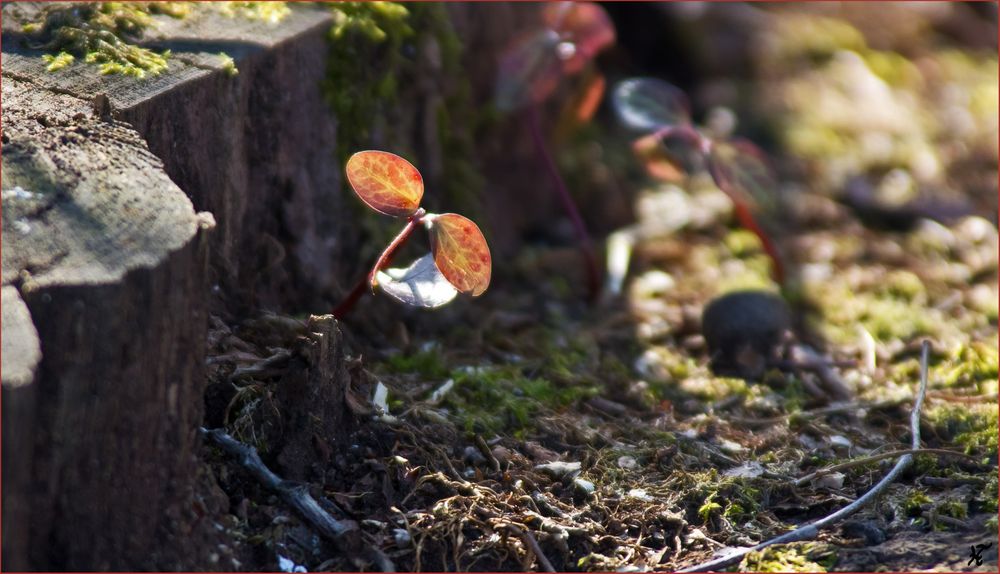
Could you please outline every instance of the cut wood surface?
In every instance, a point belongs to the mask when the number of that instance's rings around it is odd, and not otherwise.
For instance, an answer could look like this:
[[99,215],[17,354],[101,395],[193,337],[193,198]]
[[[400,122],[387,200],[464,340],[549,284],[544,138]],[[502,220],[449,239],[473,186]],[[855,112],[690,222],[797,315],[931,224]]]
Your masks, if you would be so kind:
[[37,332],[32,322],[28,310],[16,289],[5,285],[2,289],[2,322],[4,335],[2,339],[2,379],[4,387],[17,387],[30,383],[33,379],[36,366],[41,356]]

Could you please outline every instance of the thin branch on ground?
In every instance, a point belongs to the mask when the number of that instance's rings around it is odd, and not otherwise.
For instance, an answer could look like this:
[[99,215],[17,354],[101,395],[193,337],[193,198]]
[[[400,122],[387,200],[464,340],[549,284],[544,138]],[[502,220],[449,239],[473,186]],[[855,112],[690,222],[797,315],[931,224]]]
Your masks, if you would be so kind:
[[[308,491],[306,487],[283,479],[274,473],[265,465],[254,447],[241,443],[221,429],[210,429],[199,428],[200,434],[211,441],[239,463],[246,471],[264,487],[277,493],[284,502],[291,507],[319,534],[336,545],[347,557],[356,556],[361,547],[360,532],[355,522],[338,520],[329,514]],[[395,571],[394,565],[378,548],[367,548],[367,556],[384,571]]]
[[795,486],[801,486],[819,477],[832,473],[889,458],[893,458],[904,455],[923,454],[936,454],[944,456],[953,456],[965,459],[974,463],[978,460],[963,453],[945,449],[925,448],[919,448],[917,449],[909,449],[886,452],[849,461],[818,470],[800,478],[795,481]]
[[785,414],[767,418],[756,418],[730,417],[728,421],[739,425],[762,426],[767,426],[788,421],[792,417],[808,418],[853,412],[864,409],[869,410],[879,410],[897,406],[906,402],[909,399],[892,399],[873,403],[862,403],[854,402],[833,404],[829,406],[816,409]]
[[[877,484],[862,496],[850,504],[826,517],[782,535],[766,541],[752,547],[736,549],[724,556],[680,570],[680,572],[702,572],[719,570],[733,565],[739,562],[750,553],[777,544],[783,544],[812,539],[823,529],[837,523],[872,502],[886,490],[912,463],[913,454],[903,454],[889,473]],[[911,433],[911,450],[918,450],[920,446],[920,415],[927,389],[928,363],[930,342],[925,339],[922,344],[920,382],[910,419]]]

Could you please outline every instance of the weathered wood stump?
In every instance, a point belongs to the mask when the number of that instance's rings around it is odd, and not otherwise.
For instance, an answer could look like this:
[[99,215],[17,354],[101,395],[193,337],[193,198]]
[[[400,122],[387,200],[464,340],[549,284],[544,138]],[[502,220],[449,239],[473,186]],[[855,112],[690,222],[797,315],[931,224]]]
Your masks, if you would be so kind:
[[[201,422],[206,328],[211,286],[223,282],[251,284],[258,280],[260,245],[286,226],[308,235],[321,227],[314,222],[281,221],[286,214],[336,213],[337,168],[331,160],[335,130],[316,86],[323,69],[328,13],[297,9],[282,26],[194,18],[162,27],[158,41],[192,42],[192,48],[171,61],[169,72],[148,80],[100,75],[84,63],[50,74],[39,57],[5,34],[3,80],[3,327],[4,569],[110,569],[198,567],[201,556],[183,557],[176,545],[194,517],[190,509],[196,466],[196,429]],[[225,43],[242,71],[235,79],[220,71],[220,58],[199,51],[200,42],[218,53],[217,40]],[[315,253],[314,268],[330,274],[330,241],[315,238],[302,252]],[[289,275],[276,269],[266,275],[271,282],[255,289],[258,302],[288,287]],[[20,25],[5,7],[5,33]],[[199,215],[194,206],[220,214],[216,231],[211,214]],[[224,38],[211,31],[238,30],[240,37]],[[319,189],[333,212],[317,207]]]

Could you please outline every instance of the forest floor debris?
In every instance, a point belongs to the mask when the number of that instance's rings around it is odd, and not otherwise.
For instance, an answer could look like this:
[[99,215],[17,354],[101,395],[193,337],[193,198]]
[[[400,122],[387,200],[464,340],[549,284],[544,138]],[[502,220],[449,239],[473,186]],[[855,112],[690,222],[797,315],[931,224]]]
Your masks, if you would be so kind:
[[[886,453],[902,454],[909,446],[909,416],[919,377],[919,342],[931,339],[929,390],[921,424],[925,449],[880,500],[811,542],[774,546],[746,556],[737,568],[753,571],[941,567],[963,570],[995,570],[996,550],[986,549],[982,566],[968,565],[969,546],[995,539],[997,506],[997,314],[978,291],[996,292],[996,240],[958,231],[979,224],[971,217],[944,227],[952,239],[947,251],[898,248],[917,244],[924,226],[907,232],[864,229],[845,208],[830,225],[798,235],[805,286],[819,308],[810,323],[836,371],[856,395],[850,402],[829,404],[806,391],[810,371],[772,367],[757,382],[714,376],[698,325],[699,310],[713,295],[742,286],[768,284],[766,256],[721,216],[714,225],[639,243],[624,298],[589,309],[571,280],[580,269],[573,249],[542,248],[524,253],[484,297],[434,316],[413,314],[388,319],[372,308],[368,328],[343,325],[352,353],[348,404],[354,414],[349,444],[335,445],[326,468],[316,468],[307,488],[339,518],[357,521],[367,542],[403,570],[674,570],[690,567],[728,549],[752,546],[844,507],[876,484],[894,463]],[[229,433],[269,455],[261,426],[283,364],[296,362],[282,353],[303,323],[291,319],[230,326],[216,322],[212,384],[233,386],[219,417]],[[222,460],[212,466],[234,509],[230,528],[246,555],[242,563],[276,569],[279,555],[308,569],[352,569],[352,562],[304,530],[293,513]],[[679,278],[648,290],[646,275],[666,273]],[[868,457],[864,463],[822,469]],[[373,406],[377,387],[383,408]]]

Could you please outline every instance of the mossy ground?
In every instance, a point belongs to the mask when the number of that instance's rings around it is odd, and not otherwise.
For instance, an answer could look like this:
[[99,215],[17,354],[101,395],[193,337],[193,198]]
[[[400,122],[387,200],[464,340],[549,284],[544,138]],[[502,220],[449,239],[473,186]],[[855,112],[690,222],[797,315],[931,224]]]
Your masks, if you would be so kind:
[[[874,224],[828,193],[843,166],[867,174],[914,167],[913,146],[939,154],[942,144],[932,126],[914,126],[898,134],[899,147],[878,162],[857,154],[858,125],[829,126],[796,97],[803,86],[791,80],[785,87],[802,125],[778,127],[786,146],[820,164],[820,170],[791,172],[799,192],[782,236],[798,272],[789,292],[803,303],[797,339],[822,347],[855,397],[834,409],[818,390],[816,373],[802,366],[775,365],[756,381],[714,375],[699,324],[700,310],[716,295],[750,287],[779,292],[757,238],[736,226],[724,198],[706,178],[691,178],[671,207],[691,214],[687,226],[639,241],[623,296],[591,307],[584,302],[581,260],[576,248],[529,244],[512,260],[496,263],[494,284],[485,296],[433,313],[411,312],[382,301],[367,301],[343,325],[350,346],[350,438],[310,480],[312,490],[330,500],[338,515],[358,521],[368,543],[383,550],[401,570],[507,570],[540,568],[539,550],[557,570],[678,569],[701,562],[723,547],[753,545],[835,511],[874,486],[894,461],[875,461],[796,487],[795,479],[826,466],[908,447],[910,410],[919,375],[920,340],[932,340],[930,388],[921,421],[923,446],[957,454],[922,454],[880,501],[812,541],[752,553],[735,569],[758,571],[966,568],[968,544],[995,539],[997,482],[997,237],[994,213],[985,210],[941,223],[922,216],[906,231]],[[230,527],[250,562],[273,570],[276,553],[310,569],[354,569],[351,563],[303,535],[296,518],[258,489],[243,485]],[[819,19],[822,36],[792,21],[772,57],[828,63],[845,50],[854,54],[838,61],[856,72],[858,62],[896,89],[917,91],[906,57],[870,50],[859,33],[847,24]],[[233,435],[260,448],[266,461],[279,466],[259,424],[282,374],[279,370],[238,381],[224,422]],[[372,6],[345,5],[343,34],[369,33],[372,54],[421,29]],[[275,353],[275,337],[259,332],[239,336],[210,363],[212,383],[227,382],[233,368]],[[358,93],[390,99],[396,86],[377,71],[358,69],[345,53],[330,77],[359,78]],[[385,103],[331,101],[359,122],[347,132],[362,142],[369,136],[361,121]],[[977,95],[986,64],[953,61],[945,53],[947,75],[967,78]],[[628,182],[646,199],[673,192],[630,173]],[[607,147],[623,144],[611,130],[594,129],[580,135]],[[588,169],[574,177],[597,182],[600,162],[562,159]],[[370,407],[377,386],[388,388],[388,417]],[[948,181],[959,181],[958,168],[941,163]],[[968,103],[980,111],[986,92]],[[437,118],[447,127],[456,109]],[[995,569],[995,553],[980,569]],[[607,152],[605,169],[619,160]],[[219,476],[237,472],[221,465]]]

